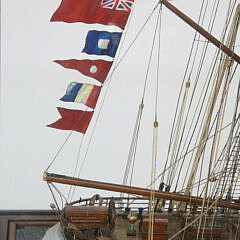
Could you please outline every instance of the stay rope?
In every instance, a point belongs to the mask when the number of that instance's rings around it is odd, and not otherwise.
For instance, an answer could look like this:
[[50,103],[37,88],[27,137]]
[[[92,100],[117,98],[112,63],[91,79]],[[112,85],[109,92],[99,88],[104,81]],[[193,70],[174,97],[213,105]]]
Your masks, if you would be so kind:
[[[221,64],[222,60],[220,59],[219,63],[219,67],[215,77],[216,85],[214,89],[214,93],[212,93],[212,95],[209,99],[208,104],[208,108],[207,113],[203,127],[202,133],[199,142],[201,143],[203,142],[206,136],[209,126],[211,120],[212,114],[216,101],[222,82],[223,77],[225,70],[226,63],[222,65],[224,66],[223,68]],[[190,187],[194,178],[195,178],[202,150],[203,146],[202,146],[197,150],[196,155],[193,164],[188,183],[187,184],[187,189],[185,193],[188,194],[190,191]],[[227,28],[229,24],[229,23],[228,16],[225,22],[224,28],[222,36],[222,42],[225,37]]]
[[[226,32],[226,30],[223,31]],[[211,26],[211,28],[212,28],[212,27]]]
[[[190,63],[192,55],[194,48],[195,39],[197,35],[197,31],[196,30],[195,34],[191,47],[185,70],[181,85],[180,90],[178,96],[176,107],[173,120],[170,136],[168,151],[167,156],[167,160],[166,160],[164,169],[163,173],[167,172],[166,171],[169,156],[172,143],[174,128],[180,102],[180,100],[183,88],[186,77]],[[203,0],[202,3],[199,16],[198,18],[198,22],[199,24],[200,20],[202,14],[204,3],[205,0]],[[163,183],[164,181],[164,177],[165,175],[163,174],[160,182]]]
[[[161,23],[162,9],[162,5],[160,5],[158,17],[155,31],[154,36],[154,40],[152,46],[151,57],[149,61],[149,67],[152,56],[152,54],[154,47],[156,34],[158,29],[159,29],[159,36],[158,34],[159,40],[158,49],[158,53],[157,58],[158,56],[157,77],[156,85],[155,102],[155,119],[153,123],[153,135],[152,156],[152,161],[151,180],[151,189],[150,193],[149,210],[148,240],[153,240],[154,232],[154,217],[156,201],[155,200],[155,184],[154,180],[156,177],[157,154],[158,146],[158,126],[157,115],[159,91],[158,92],[159,84],[159,78],[160,58],[160,52],[161,40],[160,42],[161,36],[160,37],[161,31]],[[148,75],[148,70],[147,73]],[[145,94],[145,89],[144,92]]]
[[[160,4],[158,5],[160,6],[155,29],[154,34],[152,45],[150,52],[150,54],[147,68],[143,87],[143,91],[142,95],[141,102],[139,106],[137,117],[135,124],[132,140],[128,156],[128,160],[126,166],[123,181],[124,186],[127,182],[130,169],[131,167],[130,185],[131,187],[135,163],[137,146],[138,140],[139,132],[141,121],[144,105],[144,100],[147,86],[148,76],[151,61],[155,42],[157,31],[158,26],[159,24],[162,8]],[[123,194],[120,195],[123,196]]]

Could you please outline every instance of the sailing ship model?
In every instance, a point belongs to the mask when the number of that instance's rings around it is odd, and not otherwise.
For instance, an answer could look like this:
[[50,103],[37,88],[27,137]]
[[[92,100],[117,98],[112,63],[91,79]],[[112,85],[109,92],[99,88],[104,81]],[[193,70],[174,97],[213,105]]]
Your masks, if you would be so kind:
[[[122,29],[117,32],[92,30],[88,32],[83,52],[96,57],[95,59],[78,59],[58,60],[54,61],[65,68],[77,70],[84,75],[94,79],[98,84],[75,82],[70,83],[61,101],[85,104],[85,110],[58,108],[61,118],[48,126],[54,128],[70,131],[67,141],[73,131],[78,132],[82,136],[88,133],[88,125],[99,118],[97,110],[102,110],[98,99],[108,87],[110,80],[114,77],[114,73],[144,29],[153,15],[157,17],[146,73],[146,77],[143,82],[143,94],[140,100],[126,167],[122,184],[109,183],[105,182],[81,179],[75,170],[72,176],[68,176],[50,173],[49,169],[58,156],[54,158],[44,173],[43,179],[47,182],[55,202],[51,206],[59,218],[63,239],[222,239],[240,239],[240,217],[239,213],[240,207],[239,183],[240,165],[240,140],[239,101],[240,85],[236,75],[240,61],[240,57],[236,52],[236,42],[240,17],[240,5],[229,1],[226,19],[221,39],[214,37],[211,33],[214,21],[214,13],[210,21],[209,27],[206,31],[202,26],[207,4],[203,1],[197,24],[167,0],[158,1],[151,14],[132,42],[122,55],[119,54],[123,43],[136,1],[132,0],[62,0],[61,4],[50,20],[70,23],[79,22],[90,24],[114,25]],[[135,162],[141,123],[145,105],[145,96],[149,79],[148,73],[154,53],[160,58],[161,23],[162,11],[167,8],[196,31],[187,64],[179,95],[172,127],[167,155],[163,170],[157,175],[156,169],[158,146],[158,92],[159,84],[157,80],[155,93],[156,98],[153,123],[152,168],[151,178],[149,186],[140,188],[132,186],[132,175]],[[76,186],[96,189],[96,194],[91,198],[69,201],[74,192]],[[202,70],[209,44],[215,45],[215,52],[212,58],[208,57],[207,64],[209,68],[207,76],[202,76]],[[101,197],[97,190],[104,190],[120,193],[118,197]],[[56,184],[70,185],[69,197],[65,197]],[[230,122],[226,125],[224,115],[230,108],[232,112]],[[191,75],[197,63],[197,56],[200,60],[195,78]],[[65,206],[61,209],[56,195],[65,202]],[[194,109],[192,105],[195,97],[198,104]],[[159,76],[159,65],[155,69],[158,80]],[[230,97],[234,98],[234,102],[228,107]],[[110,61],[105,60],[101,56],[109,56]],[[207,78],[204,83],[199,83],[203,78]],[[213,8],[213,12],[217,10],[217,3]]]

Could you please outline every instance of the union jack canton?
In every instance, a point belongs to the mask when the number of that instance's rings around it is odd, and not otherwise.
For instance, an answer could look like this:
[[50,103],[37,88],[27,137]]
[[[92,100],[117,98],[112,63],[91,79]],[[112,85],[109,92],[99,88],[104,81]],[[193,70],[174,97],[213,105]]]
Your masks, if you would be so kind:
[[112,9],[115,10],[119,10],[130,11],[133,4],[134,0],[102,0],[101,6],[104,8]]

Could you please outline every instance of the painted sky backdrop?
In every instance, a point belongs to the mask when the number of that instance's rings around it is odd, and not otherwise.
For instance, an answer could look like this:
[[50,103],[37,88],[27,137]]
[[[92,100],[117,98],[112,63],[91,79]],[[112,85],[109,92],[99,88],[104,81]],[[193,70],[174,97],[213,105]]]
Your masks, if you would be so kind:
[[[53,62],[54,60],[95,58],[82,52],[88,30],[121,31],[117,26],[106,26],[98,24],[91,25],[80,23],[50,23],[50,18],[59,5],[61,0],[22,1],[2,0],[1,33],[1,146],[0,160],[1,192],[0,209],[47,209],[52,200],[47,184],[41,180],[44,171],[68,135],[69,131],[63,131],[47,128],[46,125],[56,121],[59,117],[56,106],[74,108],[74,103],[65,103],[58,101],[64,94],[69,83],[76,81],[81,81],[95,84],[95,80],[83,76],[77,71],[66,69]],[[141,100],[142,88],[146,72],[146,67],[151,46],[156,18],[156,13],[146,27],[144,31],[114,74],[94,134],[83,169],[81,177],[96,180],[100,180],[117,183],[121,183],[123,176],[138,106]],[[175,107],[176,97],[179,90],[191,44],[195,32],[163,6],[162,23],[160,77],[158,114],[159,118],[159,148],[158,171],[162,169],[166,156],[170,129]],[[150,182],[151,160],[152,123],[154,119],[154,106],[155,100],[154,91],[156,84],[154,79],[156,74],[154,69],[150,69],[150,80],[146,97],[146,113],[143,117],[144,127],[141,131],[136,167],[134,174],[133,185],[145,186]],[[62,174],[70,174],[73,170],[77,155],[80,142],[80,133],[73,134],[49,172],[54,172]],[[151,12],[157,1],[153,0],[136,0],[135,8],[128,28],[123,50],[127,48]],[[174,0],[172,3],[196,21],[202,1]],[[225,16],[226,0],[220,2],[220,10],[217,17],[217,23],[213,30],[214,35],[219,39]],[[79,188],[77,198],[93,195],[96,191]],[[112,60],[106,56],[100,59]],[[86,143],[91,137],[86,136]],[[156,63],[156,55],[152,64]],[[88,148],[87,143],[83,148]],[[85,155],[80,158],[81,162]]]

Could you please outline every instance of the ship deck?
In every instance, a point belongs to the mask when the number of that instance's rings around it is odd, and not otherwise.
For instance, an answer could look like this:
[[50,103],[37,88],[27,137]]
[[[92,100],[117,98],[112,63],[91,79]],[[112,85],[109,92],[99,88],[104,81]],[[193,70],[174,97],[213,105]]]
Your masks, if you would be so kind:
[[[239,221],[234,217],[224,217],[226,216],[216,217],[215,215],[215,220],[222,221],[223,224],[223,219],[226,219],[223,226],[207,226],[203,229],[205,229],[204,237],[198,239],[203,239],[232,240],[236,240],[240,239],[240,227],[238,223]],[[161,238],[159,234],[159,236],[155,235],[154,240],[163,239],[169,239],[178,240],[182,239],[189,240],[197,239],[196,236],[198,227],[197,224],[191,226],[184,231],[176,237],[172,238],[172,236],[183,228],[186,222],[186,217],[180,216],[168,215],[168,238]],[[121,215],[118,215],[116,219],[116,224],[111,239],[114,240],[140,240],[147,239],[147,234],[145,238],[140,230],[139,226],[140,220],[137,220],[135,223],[136,236],[128,236],[127,233],[130,224],[128,219],[124,219]],[[202,227],[200,234],[202,233]],[[227,223],[229,225],[225,225]]]

